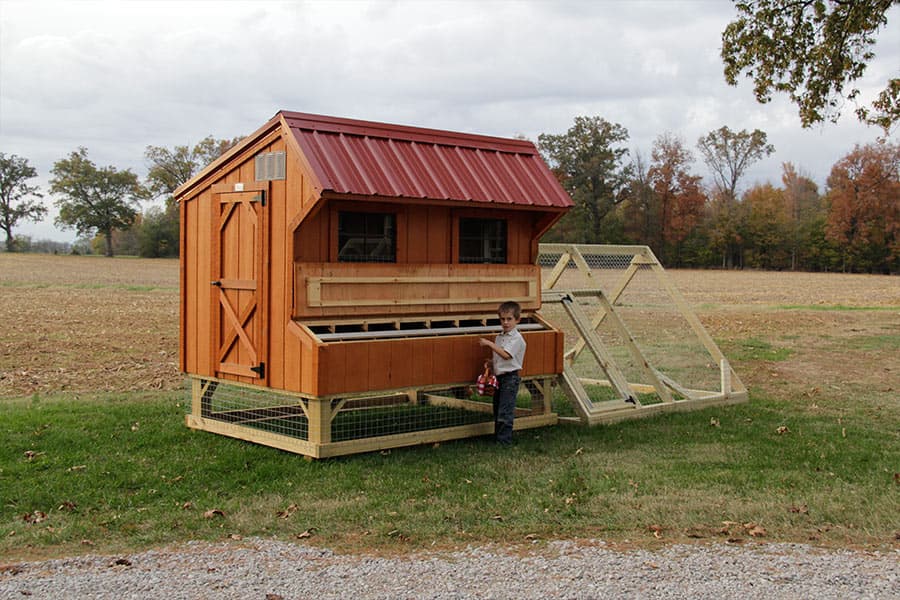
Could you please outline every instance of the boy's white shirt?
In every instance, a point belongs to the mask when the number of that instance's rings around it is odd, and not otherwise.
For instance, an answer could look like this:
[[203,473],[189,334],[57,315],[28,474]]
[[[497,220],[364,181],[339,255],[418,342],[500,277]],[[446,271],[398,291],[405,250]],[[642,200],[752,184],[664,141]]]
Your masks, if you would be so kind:
[[522,369],[527,344],[516,327],[508,332],[502,332],[496,336],[494,343],[500,347],[511,355],[511,359],[505,359],[497,353],[493,351],[493,370],[496,375],[500,375],[505,373]]

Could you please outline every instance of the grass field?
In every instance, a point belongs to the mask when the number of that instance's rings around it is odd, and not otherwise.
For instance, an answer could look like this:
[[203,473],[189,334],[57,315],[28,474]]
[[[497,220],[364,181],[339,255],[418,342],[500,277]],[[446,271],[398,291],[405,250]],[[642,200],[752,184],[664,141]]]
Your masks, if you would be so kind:
[[194,539],[225,539],[256,535],[303,540],[340,549],[397,550],[491,542],[528,544],[553,538],[603,538],[613,542],[644,545],[692,540],[746,543],[755,540],[797,541],[832,546],[897,546],[900,542],[900,281],[896,277],[830,274],[670,271],[671,276],[752,392],[749,404],[590,428],[563,426],[523,432],[511,452],[502,452],[483,438],[319,461],[184,428],[184,386],[177,367],[178,261],[0,254],[0,467],[0,555],[1,559],[136,549]]

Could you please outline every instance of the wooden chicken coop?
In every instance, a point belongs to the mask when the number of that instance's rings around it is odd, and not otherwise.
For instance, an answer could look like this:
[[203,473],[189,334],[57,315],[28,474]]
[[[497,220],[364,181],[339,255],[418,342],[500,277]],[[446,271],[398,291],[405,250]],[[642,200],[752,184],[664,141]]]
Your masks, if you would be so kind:
[[281,112],[176,191],[181,213],[180,368],[189,376],[191,405],[187,426],[313,456],[322,457],[492,433],[491,401],[468,392],[488,353],[476,340],[500,332],[496,309],[503,300],[517,300],[524,310],[520,328],[528,346],[515,425],[517,429],[555,424],[548,389],[563,370],[563,334],[541,318],[541,272],[536,263],[539,239],[572,205],[531,142],[291,112]]

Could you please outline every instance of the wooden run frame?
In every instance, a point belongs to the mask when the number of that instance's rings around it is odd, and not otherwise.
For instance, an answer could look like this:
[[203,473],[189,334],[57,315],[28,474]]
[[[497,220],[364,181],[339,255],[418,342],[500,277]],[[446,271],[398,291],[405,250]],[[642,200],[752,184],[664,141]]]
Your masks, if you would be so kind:
[[[424,404],[490,414],[492,404],[453,397],[452,391],[466,386],[436,386],[391,390],[374,393],[345,395],[341,397],[313,397],[228,380],[191,376],[190,381],[191,412],[186,417],[186,426],[317,458],[325,458],[420,444],[425,444],[492,434],[494,426],[493,421],[474,423],[332,442],[332,423],[342,411],[364,410],[373,407],[387,407],[403,404]],[[523,379],[523,385],[531,394],[532,404],[531,408],[517,408],[514,429],[521,430],[557,424],[557,415],[551,411],[551,391],[554,377]],[[212,411],[211,397],[223,388],[241,389],[269,395],[272,399],[271,406],[251,408],[242,407],[224,411]],[[308,425],[304,436],[263,430],[250,426],[261,421],[287,416],[304,417]]]
[[[747,391],[728,361],[669,278],[648,246],[541,244],[538,261],[542,263],[542,257],[560,256],[543,282],[542,300],[544,304],[559,303],[571,319],[578,336],[577,342],[566,351],[563,372],[559,379],[562,388],[573,404],[581,422],[587,424],[607,423],[672,411],[694,410],[707,407],[745,402],[748,397]],[[719,368],[719,390],[701,390],[688,388],[654,368],[640,348],[616,309],[616,304],[641,268],[650,268],[660,286]],[[609,293],[604,293],[598,285],[585,289],[556,289],[562,276],[572,262],[589,283],[597,280],[584,255],[632,256],[630,263]],[[597,329],[605,322],[612,327],[648,383],[638,384],[629,382],[610,351],[597,334]],[[608,379],[604,380],[580,378],[574,370],[573,363],[586,348]],[[594,403],[585,389],[586,384],[611,386],[619,396],[618,400]],[[599,303],[599,310],[590,318],[578,304],[577,299],[588,297]],[[655,394],[661,402],[651,404],[641,403],[638,394]]]

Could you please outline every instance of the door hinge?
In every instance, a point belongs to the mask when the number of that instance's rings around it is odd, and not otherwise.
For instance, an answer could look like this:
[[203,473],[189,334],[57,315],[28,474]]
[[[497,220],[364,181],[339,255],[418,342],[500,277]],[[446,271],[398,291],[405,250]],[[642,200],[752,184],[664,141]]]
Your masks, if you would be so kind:
[[265,363],[261,361],[257,367],[251,367],[250,370],[258,374],[258,378],[262,379],[265,378]]
[[253,197],[251,201],[258,201],[262,207],[266,207],[266,194],[264,190],[261,190],[257,195]]
[[211,281],[211,285],[214,286],[218,287],[222,287],[222,285],[221,281],[217,280],[215,281]]

